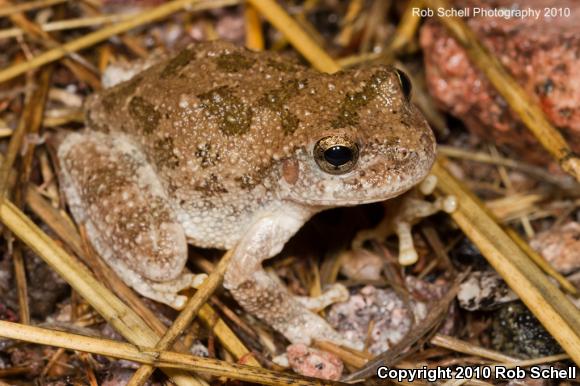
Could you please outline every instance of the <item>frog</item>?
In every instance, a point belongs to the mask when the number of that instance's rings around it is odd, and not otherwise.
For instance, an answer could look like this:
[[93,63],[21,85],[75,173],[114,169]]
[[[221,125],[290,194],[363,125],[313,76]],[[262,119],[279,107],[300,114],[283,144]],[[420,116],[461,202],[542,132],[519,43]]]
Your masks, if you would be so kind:
[[84,103],[85,128],[63,134],[57,149],[62,188],[75,221],[85,225],[88,237],[95,250],[128,285],[144,296],[180,310],[188,298],[179,292],[199,285],[199,276],[187,270],[188,243],[197,247],[231,250],[233,254],[222,283],[242,308],[285,336],[290,342],[310,344],[314,338],[353,348],[362,348],[362,343],[343,338],[309,307],[308,299],[292,295],[280,280],[265,271],[262,263],[281,252],[286,242],[314,215],[329,208],[385,201],[403,194],[426,177],[435,159],[436,141],[428,123],[411,101],[411,82],[403,71],[388,65],[375,65],[339,71],[333,74],[321,73],[277,52],[256,52],[222,41],[191,44],[176,54],[152,63],[119,83],[90,95]]

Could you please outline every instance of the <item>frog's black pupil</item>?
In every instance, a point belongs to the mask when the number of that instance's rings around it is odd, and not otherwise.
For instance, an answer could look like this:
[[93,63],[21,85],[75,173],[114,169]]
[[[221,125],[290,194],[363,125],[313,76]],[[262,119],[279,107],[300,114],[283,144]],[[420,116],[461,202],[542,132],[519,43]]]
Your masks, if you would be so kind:
[[353,160],[353,153],[351,149],[347,147],[336,145],[338,146],[333,146],[327,149],[324,153],[324,157],[327,162],[336,167],[339,167]]

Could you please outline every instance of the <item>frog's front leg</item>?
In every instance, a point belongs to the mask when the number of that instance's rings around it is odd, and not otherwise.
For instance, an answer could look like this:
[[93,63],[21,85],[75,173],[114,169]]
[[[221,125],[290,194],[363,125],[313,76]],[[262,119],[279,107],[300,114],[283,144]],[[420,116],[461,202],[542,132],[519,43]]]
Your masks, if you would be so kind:
[[155,172],[137,146],[123,136],[111,136],[97,132],[69,133],[59,147],[58,154],[61,164],[62,184],[72,212],[78,223],[85,223],[90,241],[97,251],[126,283],[145,296],[179,309],[183,307],[187,297],[176,295],[181,289],[197,286],[200,280],[183,269],[187,258],[187,246],[184,232],[167,201],[165,192]]
[[262,262],[280,252],[284,244],[296,231],[310,215],[305,213],[290,213],[280,214],[263,216],[249,228],[246,234],[235,248],[231,263],[226,272],[224,280],[224,285],[232,294],[236,300],[245,310],[261,319],[266,323],[284,335],[291,343],[301,343],[310,344],[313,339],[330,341],[336,344],[362,350],[362,342],[354,342],[345,339],[333,329],[324,319],[308,310],[299,300],[285,289],[279,281],[273,279],[262,267]]

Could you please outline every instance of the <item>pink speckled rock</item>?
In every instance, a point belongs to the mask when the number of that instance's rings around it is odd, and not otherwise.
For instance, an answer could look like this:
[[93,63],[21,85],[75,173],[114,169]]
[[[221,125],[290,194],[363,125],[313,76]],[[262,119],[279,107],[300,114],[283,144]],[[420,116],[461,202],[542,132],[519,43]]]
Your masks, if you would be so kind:
[[[524,2],[516,0],[455,0],[453,5],[457,8],[472,6],[491,8],[496,7],[513,7],[542,9],[546,7],[570,8],[572,15],[568,17],[509,19],[486,17],[473,17],[465,19],[484,45],[494,54],[530,96],[539,103],[549,120],[560,129],[574,150],[580,153],[580,25],[577,21],[580,17],[580,2],[569,0],[533,0]],[[549,159],[546,152],[536,141],[481,72],[471,64],[465,52],[433,17],[422,27],[420,39],[424,52],[428,87],[439,106],[462,120],[471,131],[500,145],[508,145],[530,161],[538,162]]]
[[307,346],[303,344],[293,344],[287,347],[287,354],[289,363],[293,370],[303,375],[324,379],[339,380],[343,370],[343,362],[336,356],[328,352],[318,350]]
[[572,272],[580,268],[580,223],[576,222],[570,222],[562,226],[553,228],[538,234],[531,242],[531,246],[543,256],[547,260],[551,263],[556,270],[565,274]]
[[[409,291],[413,296],[408,303],[392,289],[382,289],[367,285],[351,295],[348,301],[332,305],[328,313],[328,322],[347,339],[355,341],[368,341],[367,351],[376,355],[388,350],[394,345],[401,341],[413,326],[413,319],[417,325],[428,315],[430,305],[434,305],[444,295],[448,285],[444,282],[430,283],[408,276],[405,281]],[[448,334],[452,327],[452,318],[450,318],[450,326],[445,330]]]

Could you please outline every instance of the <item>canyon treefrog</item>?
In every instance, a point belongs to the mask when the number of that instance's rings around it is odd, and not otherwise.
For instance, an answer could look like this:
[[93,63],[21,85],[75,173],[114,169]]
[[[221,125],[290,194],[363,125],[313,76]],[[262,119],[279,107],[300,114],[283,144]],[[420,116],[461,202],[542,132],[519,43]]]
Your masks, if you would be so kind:
[[76,221],[85,223],[93,246],[128,284],[144,295],[180,309],[186,299],[176,292],[196,284],[194,276],[184,270],[188,243],[201,247],[236,249],[223,284],[247,311],[257,316],[295,342],[308,343],[314,337],[360,348],[358,343],[345,341],[319,317],[308,309],[262,269],[262,262],[280,252],[287,240],[314,214],[330,207],[355,205],[385,200],[400,195],[427,176],[435,157],[435,140],[427,123],[410,101],[410,81],[401,71],[382,65],[344,71],[331,75],[320,73],[275,53],[255,53],[224,42],[199,43],[155,64],[126,81],[91,96],[86,103],[86,130],[67,134],[58,149],[64,191]]

